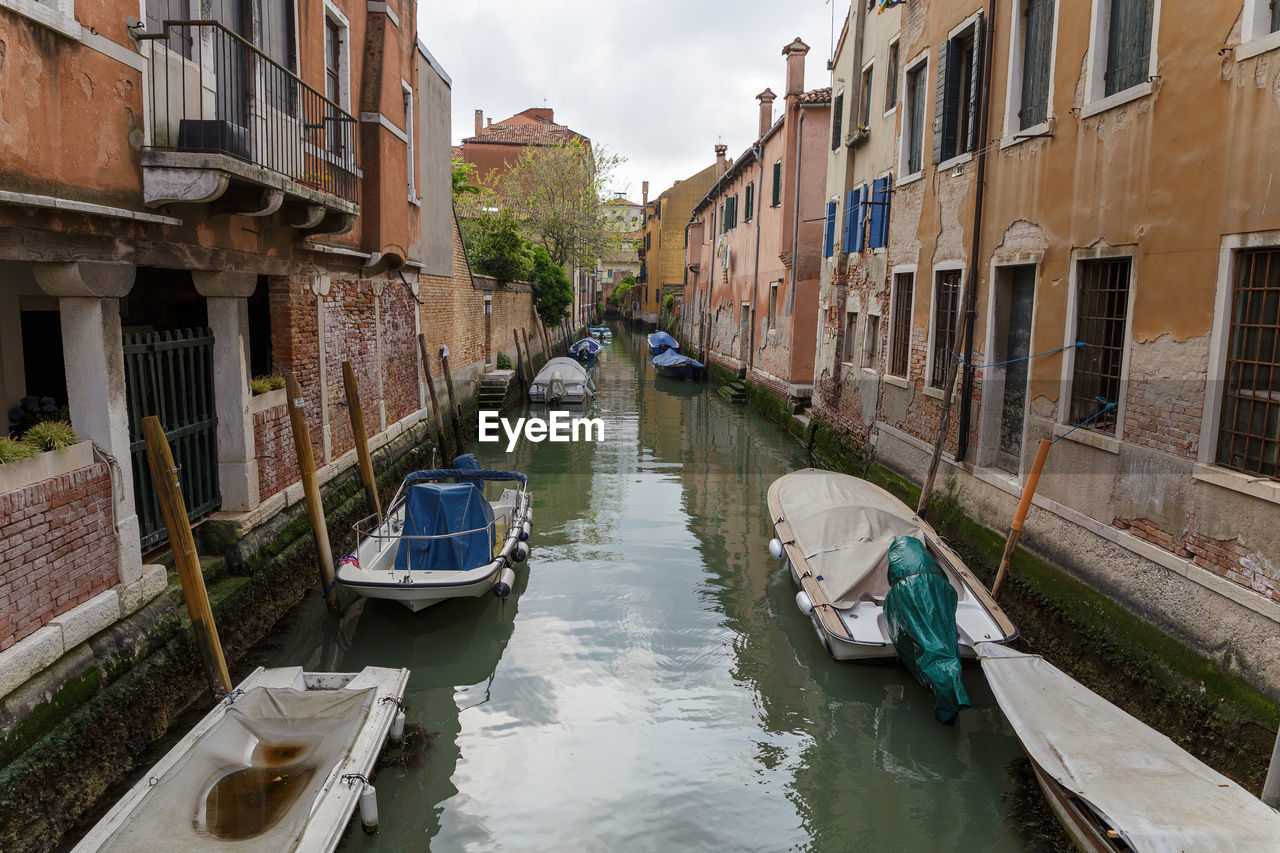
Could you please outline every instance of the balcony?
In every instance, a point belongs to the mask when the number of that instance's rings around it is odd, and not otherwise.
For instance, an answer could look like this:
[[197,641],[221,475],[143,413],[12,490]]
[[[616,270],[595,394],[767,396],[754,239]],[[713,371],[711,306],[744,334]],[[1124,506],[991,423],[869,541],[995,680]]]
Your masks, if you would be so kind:
[[209,204],[211,215],[269,216],[278,212],[283,221],[307,235],[350,231],[359,212],[360,172],[357,159],[355,118],[241,36],[214,20],[164,21],[162,31],[138,36],[150,68],[150,91],[146,93],[151,120],[142,155],[144,201],[150,207],[173,203]]

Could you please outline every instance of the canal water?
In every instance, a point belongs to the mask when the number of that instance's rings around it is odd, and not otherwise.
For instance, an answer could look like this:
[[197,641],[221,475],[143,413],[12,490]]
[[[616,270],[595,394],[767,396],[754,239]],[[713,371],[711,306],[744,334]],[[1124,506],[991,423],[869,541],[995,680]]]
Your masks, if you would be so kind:
[[382,769],[376,779],[382,830],[374,837],[350,830],[342,848],[349,851],[498,850],[671,851],[1022,850],[1008,814],[1009,763],[1021,753],[977,667],[963,674],[973,705],[952,728],[934,723],[932,697],[899,666],[834,663],[821,648],[807,619],[796,609],[791,579],[766,551],[771,532],[765,496],[772,480],[807,463],[803,451],[776,426],[714,394],[714,387],[655,378],[641,335],[616,335],[593,370],[599,393],[589,412],[607,424],[603,443],[523,443],[508,455],[504,443],[477,446],[485,466],[528,473],[535,511],[531,557],[507,603],[491,598],[447,602],[418,615],[392,602],[369,602],[336,633],[316,596],[309,596],[264,647],[267,664],[355,670],[367,665],[410,667],[406,716],[427,734],[415,761]]

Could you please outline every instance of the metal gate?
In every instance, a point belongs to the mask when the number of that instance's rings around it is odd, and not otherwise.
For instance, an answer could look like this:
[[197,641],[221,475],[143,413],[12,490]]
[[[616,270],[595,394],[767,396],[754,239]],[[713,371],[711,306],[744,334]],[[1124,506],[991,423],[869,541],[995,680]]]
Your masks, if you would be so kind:
[[211,513],[221,505],[217,471],[216,419],[213,386],[213,335],[209,329],[187,329],[173,331],[125,334],[123,347],[126,376],[135,505],[141,529],[141,545],[145,549],[169,538],[150,474],[142,431],[142,419],[156,414],[170,444],[189,518],[194,521]]

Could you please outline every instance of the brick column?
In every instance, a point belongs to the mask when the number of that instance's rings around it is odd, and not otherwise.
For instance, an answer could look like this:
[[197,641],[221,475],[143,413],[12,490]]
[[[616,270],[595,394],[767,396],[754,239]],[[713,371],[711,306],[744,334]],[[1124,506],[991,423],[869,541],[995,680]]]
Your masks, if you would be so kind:
[[217,452],[219,485],[223,511],[242,512],[255,508],[259,502],[259,477],[251,409],[248,302],[257,285],[257,277],[255,273],[226,271],[192,271],[196,291],[206,298],[208,319],[214,338],[213,352],[215,409],[217,413]]
[[91,441],[115,458],[112,466],[115,525],[118,539],[117,561],[120,581],[128,586],[141,579],[142,571],[139,526],[134,505],[126,389],[119,299],[132,289],[136,268],[127,264],[75,262],[32,264],[36,281],[47,294],[58,297],[69,407],[72,424],[80,437]]

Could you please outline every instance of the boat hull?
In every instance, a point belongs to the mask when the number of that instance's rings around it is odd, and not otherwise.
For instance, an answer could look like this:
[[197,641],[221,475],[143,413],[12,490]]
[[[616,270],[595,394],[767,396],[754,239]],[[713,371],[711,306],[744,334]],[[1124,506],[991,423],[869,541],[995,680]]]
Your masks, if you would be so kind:
[[654,366],[658,375],[674,379],[686,381],[694,381],[700,373],[700,369],[691,363],[675,366]]

